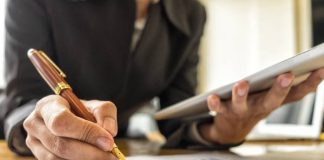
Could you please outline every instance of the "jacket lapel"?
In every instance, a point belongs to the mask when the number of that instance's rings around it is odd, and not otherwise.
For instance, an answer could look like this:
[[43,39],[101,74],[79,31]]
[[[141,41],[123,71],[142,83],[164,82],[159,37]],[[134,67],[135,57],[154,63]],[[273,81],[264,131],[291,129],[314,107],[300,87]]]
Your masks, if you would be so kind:
[[162,3],[168,19],[173,25],[187,36],[191,35],[190,34],[190,28],[188,22],[188,13],[186,13],[184,2],[181,0],[161,0],[161,4]]

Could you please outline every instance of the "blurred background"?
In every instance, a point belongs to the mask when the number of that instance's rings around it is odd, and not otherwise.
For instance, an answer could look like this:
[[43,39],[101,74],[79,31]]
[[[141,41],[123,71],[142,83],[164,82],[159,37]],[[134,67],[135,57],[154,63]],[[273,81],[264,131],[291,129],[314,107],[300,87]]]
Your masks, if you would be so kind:
[[0,88],[4,88],[5,84],[4,79],[4,23],[5,7],[5,1],[1,1],[0,4]]
[[202,0],[207,9],[208,15],[208,20],[204,38],[201,49],[202,61],[200,71],[200,91],[205,91],[240,79],[240,78],[287,58],[292,56],[297,53],[306,50],[312,46],[312,25],[311,0]]

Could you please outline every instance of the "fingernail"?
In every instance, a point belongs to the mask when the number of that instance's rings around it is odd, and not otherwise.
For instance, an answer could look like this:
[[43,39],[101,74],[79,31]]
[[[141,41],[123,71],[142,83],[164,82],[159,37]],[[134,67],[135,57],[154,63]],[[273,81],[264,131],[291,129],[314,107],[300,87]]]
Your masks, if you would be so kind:
[[286,87],[290,86],[291,82],[292,84],[292,79],[286,78],[282,78],[284,79],[281,79],[280,83],[282,87]]
[[97,139],[97,143],[98,147],[104,150],[105,151],[109,151],[113,148],[111,148],[111,144],[109,139],[105,137],[101,137]]
[[247,91],[245,91],[247,90],[243,88],[239,88],[237,92],[238,95],[242,97],[243,96],[245,96]]

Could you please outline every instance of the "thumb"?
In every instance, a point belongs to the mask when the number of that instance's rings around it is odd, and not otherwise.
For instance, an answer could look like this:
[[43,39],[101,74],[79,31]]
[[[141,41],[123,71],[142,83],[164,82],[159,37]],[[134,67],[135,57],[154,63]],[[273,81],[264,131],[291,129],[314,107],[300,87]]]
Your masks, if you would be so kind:
[[108,101],[101,101],[93,100],[91,101],[83,101],[83,102],[88,108],[93,115],[94,115],[98,125],[105,129],[107,131],[114,137],[116,136],[118,131],[117,118],[117,107],[112,102]]
[[64,137],[79,140],[96,146],[101,149],[105,151],[109,151],[112,149],[114,142],[112,135],[104,129],[97,124],[83,119],[76,116],[72,113],[69,109],[68,103],[63,99],[59,97],[49,98],[43,103],[39,103],[36,107],[36,114],[43,119],[45,123],[47,128],[51,131],[51,133],[58,137]]

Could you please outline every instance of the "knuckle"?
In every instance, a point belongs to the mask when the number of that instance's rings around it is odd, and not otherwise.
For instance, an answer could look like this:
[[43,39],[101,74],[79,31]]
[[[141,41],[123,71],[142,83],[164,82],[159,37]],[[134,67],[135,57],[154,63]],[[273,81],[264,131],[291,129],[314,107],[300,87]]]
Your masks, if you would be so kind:
[[98,116],[102,118],[104,118],[101,116],[104,116],[109,113],[111,113],[109,114],[114,116],[112,117],[115,117],[117,113],[117,108],[114,103],[113,103],[109,101],[105,101],[101,103],[101,104],[94,108],[93,113]]
[[58,103],[68,105],[68,103],[65,99],[58,95],[50,95],[48,96],[47,96],[43,98],[36,103],[36,110],[40,111],[42,107],[50,103],[55,103],[53,104]]
[[55,99],[52,100],[52,105],[57,106],[58,105],[62,105],[62,104],[67,107],[69,108],[69,104],[67,100],[66,100],[60,96],[56,96]]
[[240,121],[245,118],[244,117],[242,114],[240,114],[235,113],[232,115],[234,115],[232,119],[234,119],[236,121]]
[[244,105],[234,105],[232,110],[234,111],[232,111],[234,115],[240,118],[247,114],[248,112],[248,107]]
[[307,95],[305,94],[299,93],[301,94],[297,94],[291,98],[291,101],[297,101],[302,99]]
[[244,109],[245,107],[243,106],[246,106],[246,99],[242,98],[244,97],[238,97],[240,98],[236,98],[234,101],[233,99],[233,103],[232,101],[233,105],[237,107],[237,108]]
[[69,110],[65,109],[62,109],[62,110],[51,115],[51,117],[49,119],[49,128],[53,133],[54,135],[59,136],[66,131],[66,127],[68,127],[68,123],[67,118],[69,115]]
[[302,88],[303,92],[309,92],[313,90],[317,87],[317,84],[315,83],[305,83],[303,89]]
[[276,101],[272,100],[271,102],[269,101],[263,103],[262,105],[262,109],[259,111],[258,116],[267,115],[273,111],[274,110],[280,107],[281,105],[281,101],[277,100]]
[[89,142],[91,138],[92,133],[96,133],[93,131],[95,130],[93,126],[88,123],[85,123],[82,128],[82,134],[80,134],[80,139],[84,141]]
[[36,106],[36,110],[40,110],[42,107],[43,106],[48,102],[48,97],[48,96],[41,99],[38,101],[37,100]]
[[23,126],[26,131],[28,131],[34,126],[31,124],[34,124],[30,121],[32,121],[30,117],[29,117],[25,119],[23,123]]
[[304,89],[298,89],[298,92],[294,92],[294,95],[293,93],[290,97],[289,95],[291,101],[295,101],[299,100],[303,98],[307,95],[308,91],[307,93]]
[[36,107],[40,107],[50,102],[59,98],[59,96],[55,95],[51,95],[44,97],[41,99],[36,103]]
[[281,99],[286,96],[289,92],[289,88],[283,88],[285,89],[281,88],[276,88],[278,89],[275,89],[274,93],[274,97],[277,99]]
[[117,107],[116,106],[113,102],[109,101],[105,101],[102,106],[102,107],[113,111],[117,111]]
[[35,130],[35,128],[38,128],[36,127],[35,126],[35,121],[36,121],[38,120],[35,114],[34,113],[33,111],[23,122],[23,127],[27,132]]
[[262,108],[252,113],[252,117],[255,117],[257,119],[262,119],[266,117],[270,114],[272,110],[267,108],[265,106],[259,107]]
[[53,144],[52,144],[51,148],[53,152],[54,153],[59,156],[62,157],[63,157],[67,154],[68,146],[68,142],[65,140],[59,137],[55,137],[53,140]]
[[27,136],[26,140],[25,141],[25,142],[28,148],[29,146],[29,149],[32,145],[32,140],[30,136]]
[[91,107],[93,114],[98,117],[101,117],[109,113],[115,115],[117,114],[117,108],[115,104],[113,102],[109,101],[99,101],[95,100],[91,102],[93,102],[93,107]]
[[274,103],[269,101],[264,101],[262,104],[262,110],[261,108],[260,112],[268,112],[268,110],[270,110],[272,108],[274,108],[272,107],[276,105],[272,104]]

